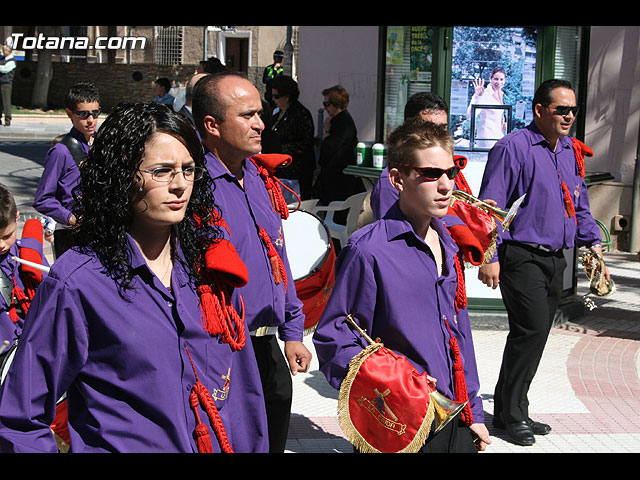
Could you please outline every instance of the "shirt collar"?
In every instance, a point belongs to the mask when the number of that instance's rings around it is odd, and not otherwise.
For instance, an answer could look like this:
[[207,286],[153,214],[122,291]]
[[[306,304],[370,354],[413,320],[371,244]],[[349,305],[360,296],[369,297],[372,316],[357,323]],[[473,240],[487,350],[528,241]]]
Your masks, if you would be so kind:
[[[527,128],[530,133],[531,144],[533,145],[545,143],[545,144],[549,145],[549,143],[545,137],[541,133],[534,121],[532,121]],[[568,148],[572,146],[571,137],[567,136],[558,139],[558,145],[562,148]]]
[[[388,241],[392,241],[403,235],[410,235],[424,244],[424,239],[419,238],[415,233],[412,226],[399,207],[399,203],[397,200],[384,217],[386,232]],[[458,247],[453,241],[442,219],[434,218],[430,225],[435,229],[439,236],[441,241],[445,248],[446,257],[449,258],[458,251]]]
[[[148,272],[149,275],[153,275],[140,251],[138,246],[129,233],[127,233],[127,240],[131,254],[131,258],[130,262],[132,270],[138,274],[142,271]],[[184,286],[188,280],[188,272],[185,271],[183,265],[177,258],[182,258],[182,252],[180,246],[178,245],[175,259],[173,267],[173,278],[179,282],[179,286]]]

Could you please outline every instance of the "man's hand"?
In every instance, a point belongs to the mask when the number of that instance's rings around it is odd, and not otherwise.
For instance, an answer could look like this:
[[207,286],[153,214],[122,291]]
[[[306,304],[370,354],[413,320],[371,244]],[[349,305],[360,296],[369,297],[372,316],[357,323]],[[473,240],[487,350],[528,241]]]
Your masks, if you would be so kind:
[[470,426],[470,428],[474,437],[474,441],[476,448],[480,451],[484,451],[491,442],[488,430],[483,423],[475,423]]
[[489,287],[493,289],[497,288],[499,284],[499,280],[500,268],[499,262],[495,262],[486,264],[481,266],[478,273],[478,279],[484,284]]
[[[597,246],[594,246],[590,248],[595,252],[603,259],[603,255],[602,248]],[[604,268],[604,273],[603,271],[606,280],[609,281],[610,279],[610,274],[608,268],[605,263]]]
[[299,372],[307,372],[309,368],[312,356],[311,352],[306,347],[301,341],[285,341],[284,348],[284,352],[290,367],[291,374],[295,376]]

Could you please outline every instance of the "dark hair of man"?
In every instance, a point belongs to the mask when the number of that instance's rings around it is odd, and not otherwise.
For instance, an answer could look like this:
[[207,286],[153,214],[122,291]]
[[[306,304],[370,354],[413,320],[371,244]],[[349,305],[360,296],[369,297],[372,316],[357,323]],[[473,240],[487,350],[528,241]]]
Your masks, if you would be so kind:
[[299,88],[297,83],[294,79],[289,76],[284,75],[280,75],[271,80],[270,84],[270,88],[277,90],[278,94],[281,96],[286,96],[289,98],[289,102],[293,103],[298,100],[299,96]]
[[389,169],[394,168],[401,169],[405,167],[398,167],[399,164],[405,164],[414,165],[416,158],[416,152],[422,150],[438,146],[452,153],[453,156],[454,146],[453,139],[446,125],[441,125],[426,121],[413,117],[406,121],[392,132],[387,141],[387,159]]
[[168,93],[171,89],[171,84],[168,78],[163,77],[161,78],[156,79],[155,84],[156,84],[162,87],[165,91],[165,93]]
[[207,59],[204,63],[203,69],[204,73],[214,74],[220,72],[227,71],[227,67],[216,57],[212,56]]
[[186,147],[197,166],[205,167],[203,178],[194,183],[184,220],[180,223],[172,226],[171,240],[174,254],[178,243],[184,257],[183,264],[194,282],[198,282],[198,272],[204,272],[204,252],[210,243],[220,237],[218,228],[210,223],[216,207],[213,195],[213,182],[206,169],[203,150],[195,131],[187,120],[168,106],[154,102],[119,104],[101,125],[88,156],[80,168],[81,176],[80,184],[74,191],[75,206],[73,211],[78,220],[73,232],[75,243],[80,250],[97,256],[110,276],[117,282],[123,295],[133,277],[130,261],[131,255],[126,234],[133,221],[133,205],[137,200],[142,179],[138,169],[143,160],[146,143],[157,133],[165,133],[179,140]]
[[79,103],[89,103],[96,102],[100,105],[100,94],[97,88],[94,84],[87,82],[81,82],[72,86],[68,91],[65,98],[65,108],[74,111]]
[[228,103],[226,97],[220,94],[219,82],[224,79],[231,76],[241,78],[248,80],[245,74],[239,72],[223,71],[217,73],[211,74],[204,77],[197,81],[193,91],[192,112],[195,124],[202,137],[205,138],[206,132],[204,129],[204,117],[209,115],[220,122],[224,122]]
[[4,184],[0,184],[0,229],[4,229],[9,225],[16,221],[17,208],[13,194],[10,191]]
[[432,113],[444,112],[448,114],[448,106],[444,100],[439,96],[431,92],[420,92],[411,96],[406,103],[404,111],[404,120],[417,116],[421,111],[425,111]]
[[552,91],[558,88],[565,88],[573,91],[572,85],[569,81],[558,79],[552,79],[542,82],[541,84],[535,92],[532,102],[532,107],[535,111],[535,107],[538,103],[545,107],[549,106],[552,102]]

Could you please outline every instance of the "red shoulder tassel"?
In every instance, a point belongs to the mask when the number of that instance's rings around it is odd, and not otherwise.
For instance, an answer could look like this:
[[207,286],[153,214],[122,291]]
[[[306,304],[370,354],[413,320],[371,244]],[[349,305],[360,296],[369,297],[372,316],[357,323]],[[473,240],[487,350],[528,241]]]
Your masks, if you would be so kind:
[[268,192],[273,209],[277,213],[284,219],[288,218],[289,213],[287,204],[282,193],[280,186],[282,184],[275,175],[275,171],[278,166],[286,166],[290,164],[292,160],[291,155],[279,154],[259,154],[250,158],[255,164]]

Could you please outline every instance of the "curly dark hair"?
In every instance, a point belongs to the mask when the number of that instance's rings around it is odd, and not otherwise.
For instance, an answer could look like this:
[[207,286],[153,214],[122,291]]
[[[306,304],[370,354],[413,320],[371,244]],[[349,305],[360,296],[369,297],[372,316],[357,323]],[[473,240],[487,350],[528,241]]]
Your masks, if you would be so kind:
[[174,257],[177,245],[181,248],[183,258],[179,257],[195,284],[200,284],[199,272],[203,272],[204,253],[208,245],[220,237],[220,229],[212,223],[218,208],[215,203],[213,193],[213,182],[206,168],[203,149],[194,129],[183,116],[175,112],[168,106],[154,102],[119,104],[100,126],[87,158],[80,166],[81,180],[74,192],[75,205],[73,211],[77,221],[73,231],[74,241],[77,249],[97,256],[108,273],[118,284],[122,294],[129,288],[132,279],[131,268],[131,253],[127,239],[127,232],[132,222],[132,205],[136,199],[137,189],[134,185],[139,178],[138,169],[143,159],[146,144],[155,133],[170,134],[184,144],[197,166],[204,167],[203,178],[195,183],[184,219],[178,224],[172,226],[171,240]]

